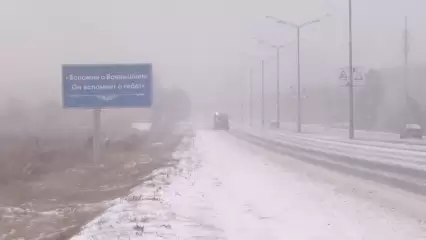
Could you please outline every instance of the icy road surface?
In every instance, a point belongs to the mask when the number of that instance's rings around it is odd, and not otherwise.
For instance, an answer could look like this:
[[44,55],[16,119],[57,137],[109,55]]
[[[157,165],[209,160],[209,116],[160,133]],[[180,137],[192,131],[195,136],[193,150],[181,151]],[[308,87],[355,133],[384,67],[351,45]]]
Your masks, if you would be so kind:
[[364,199],[352,195],[339,190],[331,183],[316,181],[307,175],[287,168],[285,156],[277,158],[270,157],[265,151],[242,142],[225,133],[205,131],[197,133],[195,139],[177,152],[175,156],[181,159],[178,167],[157,172],[155,178],[134,189],[131,195],[116,201],[116,205],[86,226],[73,240],[88,239],[221,239],[250,240],[270,239],[301,240],[311,239],[338,240],[363,240],[425,239],[426,235],[422,228],[422,222]]

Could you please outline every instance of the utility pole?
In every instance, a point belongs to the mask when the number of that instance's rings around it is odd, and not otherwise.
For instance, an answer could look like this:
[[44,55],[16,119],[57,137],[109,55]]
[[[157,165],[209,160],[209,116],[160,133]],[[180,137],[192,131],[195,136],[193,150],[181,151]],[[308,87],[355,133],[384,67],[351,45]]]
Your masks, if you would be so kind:
[[264,61],[262,58],[261,63],[261,122],[263,128],[265,124],[265,107],[264,90]]
[[252,73],[253,71],[251,67],[250,70],[250,77],[249,75],[250,81],[250,97],[249,101],[250,107],[250,117],[249,122],[250,120],[250,126],[252,126],[253,120],[253,75],[252,77],[253,73]]
[[354,101],[353,70],[353,58],[352,53],[353,55],[352,36],[352,0],[349,0],[349,106],[349,139],[354,139],[355,135],[354,126]]

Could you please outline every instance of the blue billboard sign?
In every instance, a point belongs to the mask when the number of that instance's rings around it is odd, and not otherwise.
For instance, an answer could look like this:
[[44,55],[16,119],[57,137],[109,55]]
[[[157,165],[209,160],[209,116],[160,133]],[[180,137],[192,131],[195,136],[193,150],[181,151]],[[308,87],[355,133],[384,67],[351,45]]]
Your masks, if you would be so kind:
[[107,64],[97,65],[88,64],[86,65],[62,65],[63,108],[137,108],[150,107],[152,103],[152,64]]

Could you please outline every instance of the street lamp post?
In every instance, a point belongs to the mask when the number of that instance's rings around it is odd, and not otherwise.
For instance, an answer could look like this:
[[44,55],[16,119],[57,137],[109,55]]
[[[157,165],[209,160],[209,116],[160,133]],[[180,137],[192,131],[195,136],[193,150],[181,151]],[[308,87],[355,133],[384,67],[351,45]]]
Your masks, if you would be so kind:
[[245,80],[243,74],[241,77],[240,95],[240,117],[241,123],[244,123],[244,109],[245,95],[244,88],[245,84]]
[[[247,101],[247,88],[243,89],[242,87],[241,89],[241,94],[242,98],[241,107],[241,121],[244,122],[243,115],[246,115],[247,113],[246,111],[248,111],[248,121],[249,126],[252,126],[253,122],[253,68],[254,67],[250,66],[248,67],[249,73],[249,78],[248,85],[249,83],[248,89],[249,98],[248,100],[248,104],[243,103]],[[243,75],[246,77],[242,77],[242,86],[247,86],[247,82],[246,73]],[[244,53],[240,53],[246,57],[252,58],[253,57]],[[245,108],[244,105],[248,105]]]
[[250,68],[250,74],[249,78],[250,90],[249,105],[250,109],[249,110],[250,117],[249,122],[251,127],[253,123],[253,70],[254,69]]
[[302,109],[301,102],[301,83],[300,78],[301,80],[300,74],[301,76],[300,67],[300,27],[297,27],[297,71],[298,75],[297,90],[297,110],[298,108],[297,115],[297,132],[301,132],[301,125],[302,119],[301,121],[302,116],[301,109]]
[[241,123],[244,123],[244,103],[245,102],[241,101],[240,108],[241,113],[240,111],[241,117],[240,115],[241,118]]
[[301,132],[302,119],[302,115],[301,110],[302,109],[301,102],[301,81],[300,60],[300,29],[306,26],[316,23],[320,22],[320,19],[316,19],[311,21],[308,21],[302,24],[298,25],[294,23],[286,21],[284,21],[275,17],[269,16],[266,17],[266,18],[275,20],[277,23],[282,24],[295,28],[297,31],[297,69],[298,73],[297,92],[297,110],[298,108],[297,117],[297,132]]
[[284,45],[275,45],[268,43],[263,40],[255,38],[255,40],[257,40],[259,44],[262,44],[275,49],[276,51],[276,55],[277,67],[276,72],[277,70],[276,77],[277,77],[276,80],[276,127],[279,128],[280,128],[281,115],[280,110],[281,109],[280,104],[280,49],[286,46]]
[[277,75],[276,86],[276,117],[277,115],[276,123],[276,127],[279,128],[280,128],[281,117],[280,108],[281,110],[280,103],[280,47],[274,47],[276,48],[277,60],[277,70],[276,77]]
[[353,73],[353,58],[352,53],[353,55],[352,36],[352,0],[349,0],[349,105],[350,103],[349,110],[349,137],[350,139],[354,139],[355,135],[354,126],[354,104]]
[[265,123],[265,107],[264,90],[264,61],[262,58],[261,63],[261,119],[262,127],[264,127]]
[[408,80],[409,82],[408,69],[408,56],[409,52],[408,25],[408,19],[406,15],[405,17],[405,21],[404,40],[404,93],[405,97],[403,98],[405,99],[403,107],[405,113],[404,115],[405,117],[403,124],[407,124],[410,119],[411,121],[411,114],[409,106],[409,85]]

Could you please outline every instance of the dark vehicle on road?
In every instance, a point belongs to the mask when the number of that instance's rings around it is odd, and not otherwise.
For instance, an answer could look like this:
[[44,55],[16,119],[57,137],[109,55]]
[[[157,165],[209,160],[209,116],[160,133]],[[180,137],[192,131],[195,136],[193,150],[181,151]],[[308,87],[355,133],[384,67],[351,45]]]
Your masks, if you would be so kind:
[[213,122],[213,128],[216,130],[229,130],[229,122],[228,115],[223,113],[218,113],[217,111],[214,115]]
[[421,126],[417,124],[406,124],[401,131],[400,136],[401,139],[411,138],[418,139],[422,139],[423,135],[423,130]]
[[270,123],[270,127],[274,129],[276,129],[280,127],[280,125],[278,121],[274,120],[273,119]]

